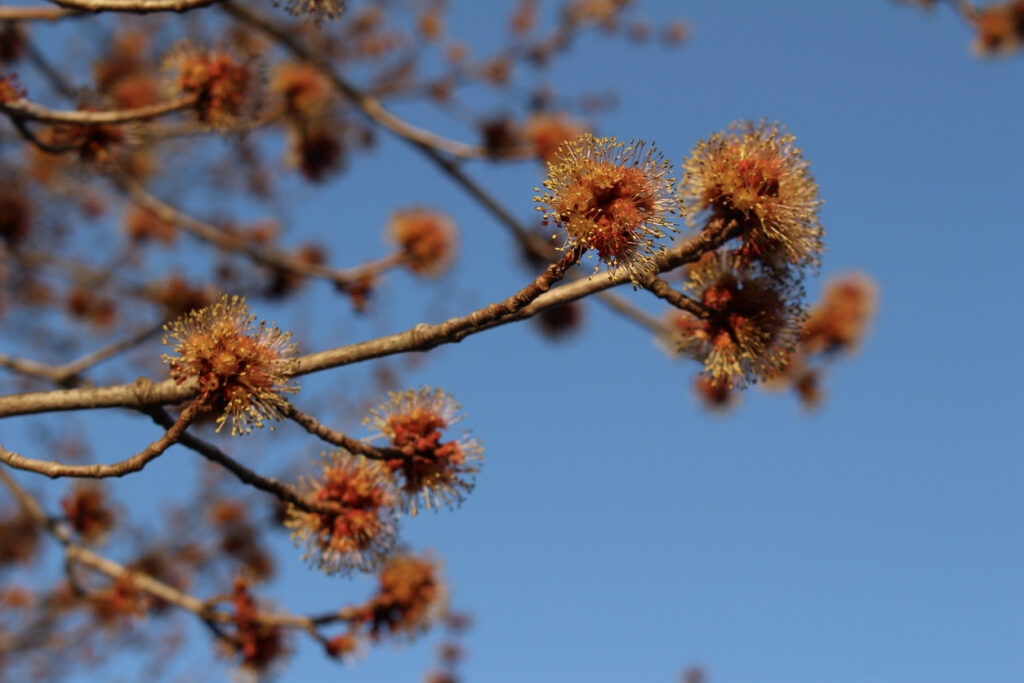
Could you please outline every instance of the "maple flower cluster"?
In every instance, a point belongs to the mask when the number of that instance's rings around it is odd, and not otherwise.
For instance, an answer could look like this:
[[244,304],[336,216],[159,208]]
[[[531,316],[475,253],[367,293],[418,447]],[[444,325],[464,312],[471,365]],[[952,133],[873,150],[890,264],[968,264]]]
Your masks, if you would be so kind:
[[290,506],[287,512],[286,526],[292,528],[295,541],[306,544],[307,550],[304,558],[328,574],[355,569],[372,572],[393,550],[396,529],[395,512],[396,493],[388,470],[383,463],[337,451],[321,458],[319,477],[303,480],[303,491],[313,500],[338,504],[336,512],[310,512]]
[[608,265],[610,278],[620,269],[637,285],[650,283],[651,276],[664,269],[665,238],[677,230],[674,217],[681,215],[690,227],[726,236],[723,245],[686,270],[684,287],[692,305],[682,306],[673,323],[679,331],[677,346],[705,365],[704,394],[724,396],[728,390],[771,377],[786,367],[791,350],[798,341],[804,316],[801,300],[803,271],[817,267],[823,249],[817,186],[793,136],[776,123],[740,122],[699,142],[683,164],[683,178],[676,184],[670,166],[654,148],[636,140],[630,143],[584,134],[560,146],[549,162],[544,194],[534,197],[547,222],[565,230],[564,247],[583,247]]
[[609,268],[623,267],[635,283],[643,274],[653,270],[652,256],[660,250],[660,241],[676,229],[671,221],[676,209],[670,165],[654,147],[639,141],[625,143],[612,138],[597,138],[587,132],[562,145],[553,161],[548,162],[549,174],[544,183],[545,193],[534,198],[547,223],[553,223],[566,231],[566,247],[579,245],[595,252]]
[[227,128],[239,120],[253,115],[258,108],[261,82],[260,75],[251,60],[242,60],[224,50],[209,50],[184,42],[175,47],[165,59],[163,66],[166,76],[165,89],[169,97],[195,96],[196,100],[192,108],[199,122],[218,128]]
[[205,308],[188,313],[164,328],[169,332],[162,343],[173,347],[175,354],[162,356],[173,378],[180,384],[191,378],[197,378],[199,387],[197,399],[203,407],[220,414],[217,423],[219,431],[230,417],[232,424],[232,435],[250,432],[252,428],[262,427],[265,419],[281,419],[282,393],[295,393],[297,388],[289,383],[288,365],[297,348],[290,342],[290,334],[262,321],[258,323],[242,297],[224,295],[218,302]]
[[403,511],[415,516],[419,507],[435,508],[460,502],[472,488],[482,450],[477,442],[464,436],[445,439],[446,430],[461,419],[459,406],[444,390],[422,387],[389,394],[366,420],[379,438],[384,437],[390,442],[382,451],[387,459],[372,459],[339,450],[321,457],[316,475],[302,480],[299,489],[308,499],[334,508],[310,510],[291,505],[287,508],[285,524],[292,529],[293,540],[307,548],[303,558],[327,573],[376,570],[393,558],[397,533],[397,518]]
[[401,507],[412,515],[416,515],[419,504],[428,509],[461,502],[473,486],[473,478],[478,471],[478,462],[482,460],[482,449],[479,443],[463,434],[461,438],[444,441],[445,431],[462,418],[460,406],[442,389],[422,387],[402,392],[390,392],[386,400],[382,400],[365,421],[376,433],[376,438],[384,437],[402,455],[388,460],[386,464],[398,484]]

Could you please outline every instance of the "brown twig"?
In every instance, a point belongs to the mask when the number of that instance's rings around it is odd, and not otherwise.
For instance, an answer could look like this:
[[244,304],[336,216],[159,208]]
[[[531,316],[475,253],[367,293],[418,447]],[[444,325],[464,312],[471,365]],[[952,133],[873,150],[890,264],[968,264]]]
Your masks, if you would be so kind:
[[53,110],[23,98],[12,102],[0,103],[0,111],[11,117],[28,121],[82,125],[113,125],[152,119],[187,108],[195,104],[196,95],[189,95],[172,101],[123,110],[96,111],[80,110]]
[[645,289],[679,309],[690,313],[699,318],[705,318],[709,315],[707,309],[699,302],[672,288],[669,283],[655,275],[651,274],[642,280],[641,284]]
[[[298,58],[309,63],[324,75],[340,93],[353,103],[371,120],[387,130],[417,145],[454,157],[466,159],[496,159],[493,151],[481,146],[458,142],[414,126],[388,111],[377,98],[361,91],[346,80],[324,59],[315,55],[292,36],[259,13],[240,3],[226,0],[220,5],[226,12],[276,40]],[[507,159],[536,159],[536,151],[531,146],[513,149],[500,154],[497,158]]]
[[0,445],[0,460],[12,467],[41,474],[55,479],[61,477],[98,478],[121,477],[141,470],[151,461],[159,456],[180,439],[188,425],[194,420],[198,412],[198,405],[193,403],[181,413],[178,419],[171,424],[163,436],[132,457],[110,465],[97,464],[87,465],[68,465],[53,461],[47,461],[27,458],[6,449]]
[[0,21],[24,21],[41,20],[52,21],[66,17],[77,16],[86,16],[84,12],[58,7],[34,7],[4,6],[0,8]]
[[[569,283],[547,291],[565,272],[572,261],[569,251],[562,261],[552,266],[527,287],[502,302],[495,303],[464,316],[433,325],[421,324],[403,332],[303,356],[292,361],[291,374],[298,376],[372,359],[413,351],[424,351],[446,343],[456,343],[469,335],[533,316],[540,312],[631,281],[629,273],[622,270]],[[17,394],[0,397],[0,417],[54,411],[117,407],[139,408],[178,403],[195,396],[197,381],[192,379],[180,385],[171,380],[156,383],[143,377],[128,385]],[[706,252],[717,248],[737,235],[738,227],[734,224],[727,226],[711,226],[690,241],[668,250],[654,260],[656,272],[664,272],[697,260]]]
[[368,276],[375,275],[402,262],[399,254],[392,255],[370,263],[343,270],[330,268],[321,264],[313,263],[256,244],[250,239],[231,233],[211,224],[196,219],[147,192],[139,182],[124,174],[117,174],[114,178],[119,188],[137,204],[162,220],[179,226],[193,235],[226,251],[242,253],[255,263],[279,271],[303,277],[316,277],[329,280],[342,289],[348,287]]
[[364,456],[370,459],[382,460],[405,459],[406,454],[395,448],[377,448],[367,443],[348,436],[341,432],[334,430],[319,422],[314,417],[299,410],[289,402],[281,409],[282,414],[303,427],[306,431],[330,444],[343,448],[351,453]]
[[134,13],[170,12],[180,13],[214,4],[221,0],[49,0],[55,4],[64,8],[86,12],[105,12],[103,11]]
[[[265,477],[248,468],[232,458],[215,446],[191,434],[186,433],[181,436],[180,443],[231,472],[242,482],[262,491],[270,493],[279,499],[306,511],[330,513],[337,512],[338,508],[334,503],[312,500],[298,493],[293,487],[283,484],[272,478]],[[162,408],[151,408],[143,411],[158,424],[165,427],[174,423],[174,419]]]

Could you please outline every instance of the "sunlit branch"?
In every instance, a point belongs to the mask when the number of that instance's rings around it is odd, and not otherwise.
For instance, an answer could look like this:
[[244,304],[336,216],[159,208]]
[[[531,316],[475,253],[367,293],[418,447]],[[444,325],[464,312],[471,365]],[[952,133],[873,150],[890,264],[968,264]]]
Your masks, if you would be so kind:
[[[628,271],[620,270],[562,285],[548,292],[552,284],[561,278],[572,261],[570,252],[566,252],[565,256],[524,289],[500,303],[495,303],[464,316],[433,325],[421,324],[403,332],[295,358],[291,365],[292,374],[297,376],[367,360],[412,351],[424,351],[446,343],[455,343],[472,334],[514,321],[531,317],[543,311],[631,281]],[[178,386],[172,379],[157,383],[140,377],[131,384],[106,387],[17,394],[0,397],[0,417],[54,411],[117,407],[145,407],[177,403],[195,396],[197,383],[194,378]],[[720,246],[736,235],[737,225],[712,226],[688,242],[670,249],[654,259],[655,270],[664,272],[699,259],[701,255]]]
[[50,2],[64,8],[89,12],[105,12],[103,11],[134,13],[170,12],[176,12],[180,13],[214,4],[221,0],[49,0]]
[[0,104],[0,111],[11,117],[29,121],[85,125],[109,125],[148,120],[192,106],[195,102],[196,96],[190,95],[175,100],[131,109],[103,111],[71,110],[67,111],[51,109],[25,99]]
[[701,303],[674,289],[664,280],[654,275],[650,275],[641,281],[642,286],[656,296],[666,301],[680,310],[686,311],[700,318],[707,318],[708,312]]
[[0,9],[0,20],[5,21],[29,21],[38,20],[51,21],[67,17],[76,16],[86,16],[84,12],[58,7],[36,7],[2,6]]

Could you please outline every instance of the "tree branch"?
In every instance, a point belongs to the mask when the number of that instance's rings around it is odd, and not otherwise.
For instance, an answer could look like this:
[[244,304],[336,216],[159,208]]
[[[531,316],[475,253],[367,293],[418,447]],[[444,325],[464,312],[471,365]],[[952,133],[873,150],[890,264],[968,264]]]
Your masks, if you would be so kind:
[[53,110],[23,98],[12,102],[0,103],[0,111],[11,117],[29,121],[86,125],[105,125],[120,124],[151,119],[192,106],[196,100],[196,95],[189,95],[175,100],[131,109],[103,111],[71,110]]
[[62,477],[95,478],[121,477],[134,472],[140,471],[151,461],[159,456],[180,439],[188,425],[193,421],[198,412],[198,405],[194,403],[183,411],[177,420],[172,423],[162,437],[134,456],[114,464],[68,465],[53,461],[46,461],[27,458],[5,449],[0,444],[0,461],[12,467],[45,475],[54,479]]

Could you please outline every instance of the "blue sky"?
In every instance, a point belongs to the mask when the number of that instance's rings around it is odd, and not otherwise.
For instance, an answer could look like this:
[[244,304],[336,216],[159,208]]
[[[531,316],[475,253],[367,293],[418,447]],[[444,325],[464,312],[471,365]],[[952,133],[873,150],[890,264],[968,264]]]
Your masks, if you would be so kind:
[[[862,351],[830,372],[823,409],[807,417],[791,395],[748,391],[740,408],[726,417],[707,416],[689,395],[696,364],[669,360],[644,332],[591,301],[582,334],[552,345],[527,324],[507,326],[437,350],[403,373],[408,383],[443,386],[463,404],[466,425],[484,443],[487,459],[474,491],[460,509],[405,521],[404,538],[414,548],[432,548],[444,558],[456,608],[475,615],[462,671],[467,681],[673,681],[687,664],[704,664],[713,683],[943,683],[1024,681],[1024,548],[1022,534],[1024,329],[1020,282],[1024,98],[1020,57],[983,62],[968,54],[969,31],[947,7],[928,14],[891,2],[650,2],[639,6],[655,23],[682,16],[693,22],[693,39],[680,49],[633,45],[595,33],[578,42],[568,57],[536,79],[557,82],[562,91],[613,90],[620,105],[595,123],[600,134],[649,139],[678,164],[697,140],[740,119],[778,119],[794,133],[821,188],[827,249],[820,275],[806,284],[812,301],[828,276],[858,268],[880,283],[880,312]],[[355,320],[327,287],[313,287],[299,314],[309,339],[336,345],[461,313],[506,296],[531,276],[517,262],[515,244],[495,221],[403,143],[382,135],[379,147],[323,191],[303,190],[287,211],[294,235],[323,238],[341,266],[380,254],[380,227],[395,207],[425,203],[449,210],[461,230],[462,255],[450,277],[425,286],[401,273],[389,278],[376,321]],[[434,661],[435,636],[409,647],[375,647],[349,670],[342,670],[301,644],[283,680],[418,681]],[[303,612],[365,596],[371,580],[326,579],[307,570],[282,537],[274,598]],[[481,162],[469,168],[522,220],[533,219],[531,198],[542,177],[535,163],[499,168]],[[488,34],[492,3],[452,2],[450,29],[481,52],[501,36]],[[115,490],[130,505],[178,476],[166,457]],[[311,396],[359,390],[360,374],[339,368],[303,384]],[[466,140],[464,127],[422,107],[395,107],[413,122]],[[274,455],[274,436],[261,434],[266,472],[288,461],[292,454]],[[620,292],[653,313],[662,310],[649,294]],[[282,428],[287,443],[315,455],[319,448]],[[106,425],[96,433],[99,454],[113,431]],[[355,419],[344,427],[364,436]]]

